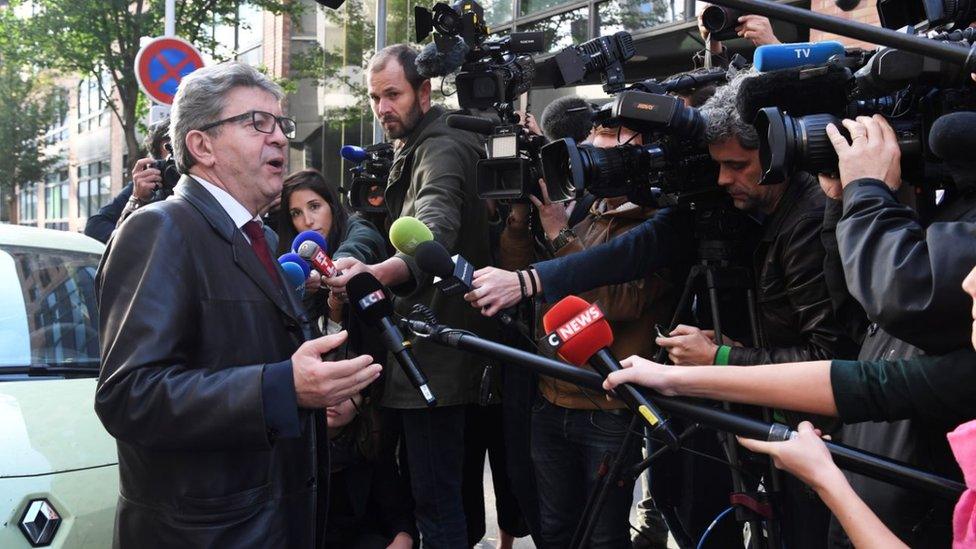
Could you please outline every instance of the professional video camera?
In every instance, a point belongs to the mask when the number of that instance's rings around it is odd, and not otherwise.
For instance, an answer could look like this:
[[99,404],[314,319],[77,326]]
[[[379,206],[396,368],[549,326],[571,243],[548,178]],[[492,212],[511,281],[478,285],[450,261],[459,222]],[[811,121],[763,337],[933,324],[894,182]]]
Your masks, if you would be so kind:
[[676,205],[717,195],[717,165],[710,158],[702,140],[704,123],[697,109],[686,107],[680,97],[630,90],[619,94],[597,114],[597,122],[606,127],[624,126],[643,134],[643,145],[625,144],[607,149],[576,143],[571,139],[564,139],[545,146],[542,151],[543,172],[548,185],[584,189],[599,197],[626,196],[635,203],[649,205]]
[[632,36],[627,31],[620,31],[611,36],[601,36],[579,45],[566,47],[554,56],[557,72],[555,76],[555,88],[581,83],[590,74],[596,72],[600,73],[604,91],[609,94],[617,93],[625,88],[625,79],[622,64],[636,54]]
[[172,147],[170,143],[165,143],[165,148],[168,153],[165,159],[154,160],[148,167],[159,171],[162,177],[162,181],[155,191],[151,201],[163,200],[173,194],[175,186],[179,182],[181,175],[176,166]]
[[351,183],[346,191],[350,207],[355,211],[365,213],[386,213],[384,194],[394,155],[393,145],[389,143],[379,143],[363,148],[349,145],[341,147],[340,154],[344,159],[358,165],[349,170],[353,177]]
[[[834,56],[825,64],[763,73],[743,83],[738,99],[740,114],[757,128],[761,140],[760,155],[763,171],[762,184],[774,184],[784,181],[797,170],[836,174],[837,158],[826,134],[826,126],[832,123],[844,132],[840,118],[864,115],[881,114],[887,118],[897,133],[902,151],[903,178],[907,181],[934,184],[950,181],[941,168],[941,160],[932,151],[929,141],[932,124],[944,114],[976,109],[976,91],[968,75],[959,66],[894,48],[881,48],[874,52],[854,51],[847,55]],[[936,35],[933,39],[970,46],[976,33],[973,28]]]

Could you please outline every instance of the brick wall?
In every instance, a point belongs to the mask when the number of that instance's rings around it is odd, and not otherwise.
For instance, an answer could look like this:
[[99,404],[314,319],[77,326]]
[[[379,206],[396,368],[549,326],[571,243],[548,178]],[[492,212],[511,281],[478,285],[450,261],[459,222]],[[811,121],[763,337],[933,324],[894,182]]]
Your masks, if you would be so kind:
[[[811,0],[811,9],[815,12],[857,21],[879,27],[880,23],[876,7],[876,0],[862,0],[852,11],[843,11],[835,5],[834,0]],[[810,29],[810,42],[829,40],[837,40],[849,47],[858,47],[871,48],[876,47],[869,43],[818,30]]]

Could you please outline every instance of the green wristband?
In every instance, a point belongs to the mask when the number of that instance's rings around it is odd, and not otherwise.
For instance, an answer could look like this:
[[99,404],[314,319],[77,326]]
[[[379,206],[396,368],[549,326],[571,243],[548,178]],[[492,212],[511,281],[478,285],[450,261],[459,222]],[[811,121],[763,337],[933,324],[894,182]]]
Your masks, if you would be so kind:
[[731,347],[726,345],[719,346],[715,356],[715,365],[728,365],[729,358]]

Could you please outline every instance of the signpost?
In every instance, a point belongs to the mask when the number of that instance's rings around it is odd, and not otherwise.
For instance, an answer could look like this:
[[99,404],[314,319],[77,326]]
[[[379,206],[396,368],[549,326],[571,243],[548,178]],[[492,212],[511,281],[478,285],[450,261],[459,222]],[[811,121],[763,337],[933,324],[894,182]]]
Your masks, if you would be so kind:
[[152,40],[141,48],[135,59],[136,77],[141,89],[155,102],[166,105],[171,105],[179,83],[186,75],[203,66],[203,60],[198,50],[187,41],[174,37],[161,37]]

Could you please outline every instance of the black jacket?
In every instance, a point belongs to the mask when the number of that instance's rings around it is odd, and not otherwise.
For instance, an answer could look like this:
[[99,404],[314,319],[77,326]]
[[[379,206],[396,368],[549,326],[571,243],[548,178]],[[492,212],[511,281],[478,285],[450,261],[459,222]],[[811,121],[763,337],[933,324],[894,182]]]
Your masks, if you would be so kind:
[[799,172],[790,179],[777,208],[763,224],[763,235],[753,255],[753,267],[761,335],[759,348],[732,347],[729,357],[729,364],[744,365],[795,362],[836,358],[853,358],[857,353],[857,345],[839,325],[823,275],[824,248],[820,239],[826,199],[816,178],[805,172]]
[[[863,308],[870,320],[858,360],[894,360],[914,357],[924,352],[943,354],[970,346],[971,301],[961,288],[962,281],[976,262],[976,192],[953,192],[936,211],[930,223],[923,223],[912,209],[900,203],[880,180],[864,179],[853,182],[844,189],[843,215],[836,227],[837,248],[850,293]],[[856,491],[889,528],[912,547],[947,547],[951,542],[952,503],[855,475],[847,475]],[[954,425],[930,421],[904,420],[891,423],[862,423],[843,427],[840,437],[844,443],[960,479],[961,474],[950,452],[945,435]],[[832,528],[832,542],[841,547],[846,542],[838,528]]]
[[95,411],[118,445],[121,494],[116,514],[115,547],[311,547],[315,534],[316,457],[313,416],[296,406],[290,357],[308,332],[295,294],[280,291],[238,228],[214,198],[197,182],[185,176],[172,199],[141,208],[119,228],[108,246],[98,272],[102,369],[95,397]]

